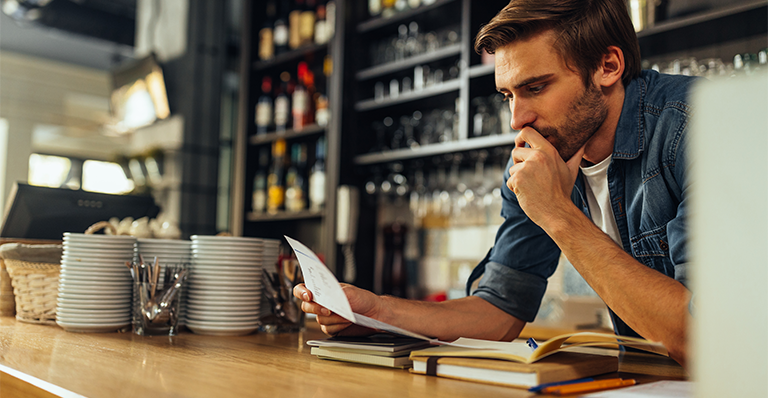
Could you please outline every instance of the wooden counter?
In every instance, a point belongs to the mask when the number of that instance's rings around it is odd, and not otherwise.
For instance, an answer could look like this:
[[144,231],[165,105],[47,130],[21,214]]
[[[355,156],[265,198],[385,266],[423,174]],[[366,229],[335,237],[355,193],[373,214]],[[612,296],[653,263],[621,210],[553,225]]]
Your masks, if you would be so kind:
[[[223,397],[234,396],[339,398],[344,397],[468,397],[487,396],[528,397],[533,395],[523,390],[414,374],[401,370],[322,360],[311,355],[304,341],[324,337],[312,320],[306,332],[280,335],[260,334],[238,337],[221,337],[197,335],[185,331],[176,337],[158,336],[139,336],[129,333],[87,334],[69,333],[58,327],[27,324],[10,317],[0,317],[0,394],[3,398],[64,396],[107,397]],[[664,379],[683,379],[685,375],[681,368],[668,358],[642,354],[626,354],[621,359],[621,377],[633,377],[642,382]]]

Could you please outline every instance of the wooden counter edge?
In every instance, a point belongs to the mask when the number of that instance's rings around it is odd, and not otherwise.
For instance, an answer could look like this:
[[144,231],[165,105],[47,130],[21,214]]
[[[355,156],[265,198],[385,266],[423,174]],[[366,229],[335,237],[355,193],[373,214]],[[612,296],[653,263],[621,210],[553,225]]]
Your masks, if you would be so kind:
[[26,374],[1,364],[0,365],[0,388],[3,398],[44,398],[65,397],[63,398],[75,397],[79,398],[84,396],[70,391],[48,382]]

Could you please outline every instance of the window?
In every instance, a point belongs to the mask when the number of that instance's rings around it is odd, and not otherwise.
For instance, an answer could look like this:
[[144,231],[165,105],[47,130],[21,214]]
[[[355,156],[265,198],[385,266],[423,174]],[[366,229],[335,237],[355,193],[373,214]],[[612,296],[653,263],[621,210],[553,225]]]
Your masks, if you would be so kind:
[[[65,157],[54,156],[35,154],[31,154],[29,160],[29,168],[28,181],[30,185],[33,185],[58,188],[64,186],[68,179],[72,166],[71,160]],[[75,186],[74,189],[80,188]]]
[[83,165],[83,185],[82,183],[83,190],[95,192],[118,194],[130,193],[134,187],[134,183],[126,175],[121,166],[116,163],[92,160],[86,160]]

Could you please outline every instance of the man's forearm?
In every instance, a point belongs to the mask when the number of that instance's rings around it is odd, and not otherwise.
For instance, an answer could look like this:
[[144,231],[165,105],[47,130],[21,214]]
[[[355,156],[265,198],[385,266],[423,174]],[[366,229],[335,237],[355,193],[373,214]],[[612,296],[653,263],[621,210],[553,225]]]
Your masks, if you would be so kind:
[[686,331],[690,293],[681,283],[640,263],[628,254],[574,207],[565,212],[559,220],[544,228],[558,245],[569,260],[611,309],[631,327],[646,339],[663,342],[673,358],[683,363],[685,359]]
[[474,296],[438,303],[414,301],[387,296],[382,296],[383,304],[379,320],[408,330],[446,341],[451,341],[461,337],[467,337],[510,341],[518,336],[526,323],[510,315],[484,300]]

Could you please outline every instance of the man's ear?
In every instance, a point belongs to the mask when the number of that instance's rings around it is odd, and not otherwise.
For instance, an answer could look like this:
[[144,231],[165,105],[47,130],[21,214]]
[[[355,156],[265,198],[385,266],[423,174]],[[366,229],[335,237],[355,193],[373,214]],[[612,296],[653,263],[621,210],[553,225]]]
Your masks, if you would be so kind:
[[613,85],[618,81],[621,81],[625,66],[623,52],[619,47],[613,46],[609,46],[606,55],[605,53],[594,77],[596,79],[595,83],[603,87],[609,87]]

